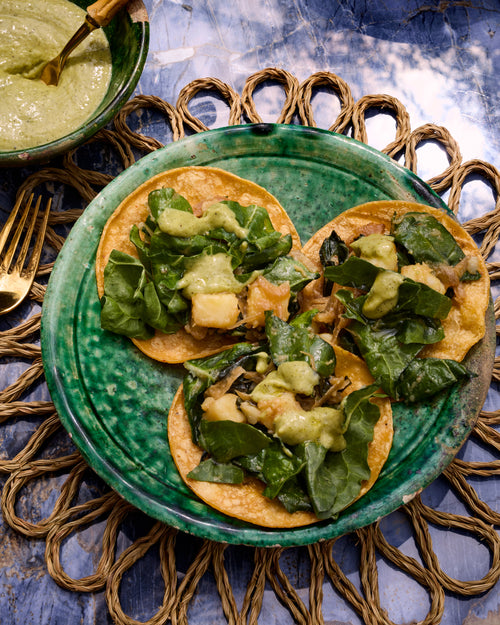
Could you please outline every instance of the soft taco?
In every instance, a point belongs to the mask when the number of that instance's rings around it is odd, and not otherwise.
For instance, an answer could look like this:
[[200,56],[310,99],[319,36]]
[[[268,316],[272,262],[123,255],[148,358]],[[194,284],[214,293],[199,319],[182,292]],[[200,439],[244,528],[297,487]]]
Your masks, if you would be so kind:
[[474,241],[450,214],[429,206],[403,201],[377,201],[348,209],[316,232],[303,248],[313,267],[322,274],[319,279],[308,284],[301,295],[302,310],[319,309],[313,321],[314,327],[331,341],[344,346],[363,357],[376,381],[393,399],[409,401],[423,400],[467,377],[468,372],[461,362],[470,349],[484,336],[486,312],[490,296],[489,276],[483,259]]
[[298,292],[307,282],[316,277],[300,261],[300,241],[294,226],[284,209],[272,195],[256,184],[220,169],[205,167],[183,167],[158,174],[140,186],[119,205],[105,225],[97,252],[96,265],[97,287],[102,306],[101,324],[104,329],[128,336],[146,355],[163,362],[176,363],[214,353],[252,333],[257,334],[262,330],[265,310],[271,310],[286,320]]
[[168,437],[171,453],[182,479],[197,496],[213,508],[243,521],[271,528],[292,528],[338,517],[339,513],[367,492],[377,479],[391,449],[393,433],[391,404],[386,396],[380,395],[364,362],[360,358],[337,346],[333,347],[310,332],[311,312],[306,312],[287,323],[270,313],[266,315],[267,342],[259,344],[241,343],[210,357],[185,363],[188,372],[172,403],[168,418]]

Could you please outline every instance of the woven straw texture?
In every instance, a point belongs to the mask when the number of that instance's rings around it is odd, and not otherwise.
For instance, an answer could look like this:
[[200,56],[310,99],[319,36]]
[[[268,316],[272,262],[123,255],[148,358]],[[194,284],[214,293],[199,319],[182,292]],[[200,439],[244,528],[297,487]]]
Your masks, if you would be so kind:
[[[500,579],[500,538],[494,526],[500,526],[500,515],[482,500],[466,478],[494,479],[500,472],[500,459],[489,462],[465,462],[456,458],[443,475],[468,512],[468,516],[446,513],[429,508],[418,496],[402,508],[411,526],[421,559],[412,558],[387,542],[378,523],[358,531],[352,537],[359,551],[359,587],[354,586],[333,557],[334,540],[308,547],[310,579],[307,606],[279,563],[285,549],[253,549],[253,566],[243,601],[237,605],[224,560],[226,545],[203,541],[181,577],[176,573],[176,531],[159,522],[118,555],[117,538],[123,522],[135,509],[107,488],[98,497],[74,504],[88,469],[78,452],[62,456],[47,452],[51,440],[61,427],[52,402],[21,400],[32,386],[43,381],[41,354],[37,341],[41,316],[37,314],[0,334],[0,355],[5,359],[31,363],[15,382],[0,391],[0,421],[4,423],[18,417],[36,415],[42,421],[26,445],[13,458],[0,460],[0,473],[7,476],[0,501],[5,522],[19,534],[46,541],[46,570],[61,587],[76,592],[104,591],[109,612],[114,622],[120,625],[140,623],[125,613],[120,600],[120,586],[125,575],[153,546],[158,550],[164,587],[162,606],[152,606],[148,625],[188,623],[188,611],[200,579],[211,570],[228,624],[258,624],[265,590],[271,589],[296,624],[323,625],[322,607],[324,584],[330,583],[343,601],[349,602],[366,625],[388,625],[392,623],[380,600],[377,559],[381,557],[417,582],[429,596],[428,613],[420,623],[427,625],[441,623],[447,592],[468,598],[489,591]],[[155,96],[137,96],[127,103],[115,120],[114,128],[101,131],[89,144],[106,145],[124,169],[141,156],[163,146],[158,140],[131,130],[132,123],[147,109],[164,119],[174,142],[182,138],[185,132],[202,132],[208,129],[188,108],[196,94],[210,92],[229,106],[229,125],[262,121],[255,104],[254,91],[265,82],[281,86],[285,95],[285,104],[276,122],[316,126],[311,102],[316,89],[326,88],[338,98],[341,111],[328,129],[368,143],[365,120],[368,112],[387,112],[396,120],[396,136],[382,151],[393,157],[404,157],[405,167],[417,172],[417,148],[425,142],[437,142],[447,154],[449,166],[426,182],[438,193],[449,192],[448,206],[458,215],[462,187],[472,177],[481,180],[494,191],[492,210],[463,224],[469,233],[482,235],[481,252],[487,262],[500,235],[500,175],[494,166],[479,160],[463,162],[458,144],[445,128],[428,123],[412,131],[409,116],[402,103],[388,95],[367,95],[355,101],[347,84],[336,75],[321,71],[301,83],[287,71],[269,68],[248,77],[241,94],[215,78],[198,79],[183,88],[175,106]],[[469,535],[489,550],[488,572],[479,580],[459,581],[445,573],[433,548],[430,526]],[[39,192],[51,183],[71,186],[87,205],[112,178],[109,174],[79,167],[77,152],[67,154],[59,166],[42,168],[25,180],[18,192]],[[80,579],[69,577],[62,564],[61,549],[65,538],[105,519],[101,556],[94,573]],[[16,506],[21,490],[34,481],[66,476],[57,482],[58,497],[49,516],[35,522],[19,517]],[[497,458],[500,447],[500,434],[495,428],[500,422],[500,409],[492,412],[482,411],[472,435]],[[76,208],[51,213],[46,243],[58,252],[65,241],[56,231],[60,225],[69,229],[82,211]],[[46,279],[53,265],[41,265],[29,298],[42,304]],[[492,281],[500,279],[500,263],[487,263]],[[496,358],[492,381],[500,382],[500,363]],[[495,302],[496,320],[500,315],[500,301]],[[36,509],[31,510],[33,518],[38,518]]]

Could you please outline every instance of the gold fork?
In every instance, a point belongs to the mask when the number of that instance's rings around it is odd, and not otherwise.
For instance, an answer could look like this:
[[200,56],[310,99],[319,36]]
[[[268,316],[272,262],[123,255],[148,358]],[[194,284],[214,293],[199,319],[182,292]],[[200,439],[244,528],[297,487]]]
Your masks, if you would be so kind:
[[[27,202],[23,212],[17,224],[17,228],[11,238],[9,248],[3,253],[22,204],[23,196],[19,198],[0,233],[0,314],[10,312],[23,301],[31,289],[40,259],[47,223],[52,201],[49,199],[37,233],[28,264],[24,266],[29,250],[42,198],[38,197],[32,212],[34,194],[31,194]],[[27,222],[26,234],[20,243],[24,227]],[[20,248],[14,263],[14,256],[20,244]]]

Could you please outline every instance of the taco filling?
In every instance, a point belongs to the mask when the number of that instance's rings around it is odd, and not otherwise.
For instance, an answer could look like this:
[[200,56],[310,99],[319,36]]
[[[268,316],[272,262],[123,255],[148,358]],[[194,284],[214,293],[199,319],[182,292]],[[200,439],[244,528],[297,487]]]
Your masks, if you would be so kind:
[[388,201],[371,203],[348,210],[319,231],[304,247],[304,251],[317,265],[323,277],[307,287],[302,296],[303,309],[314,308],[320,311],[314,318],[315,330],[364,359],[377,384],[394,400],[421,401],[469,376],[467,369],[461,362],[468,351],[484,335],[486,311],[489,299],[489,278],[484,262],[473,240],[451,217],[440,211],[418,204]]
[[[128,223],[119,220],[128,203],[113,216],[103,234],[104,243],[98,253],[97,270],[101,293],[101,328],[132,338],[147,355],[167,362],[182,362],[187,358],[215,352],[243,337],[255,338],[262,334],[265,310],[271,310],[285,321],[296,303],[297,293],[316,276],[298,258],[296,234],[286,214],[273,198],[259,187],[221,170],[205,168],[184,168],[161,175],[157,187],[144,194],[146,207],[140,206],[140,211],[129,211]],[[112,240],[117,231],[122,237],[126,224],[129,229],[127,234],[133,249],[119,244],[109,251],[108,239]],[[200,200],[190,187],[206,184],[207,196]],[[253,194],[274,210],[249,201]],[[218,191],[225,190],[224,194],[215,195],[214,180]]]
[[287,323],[271,313],[266,313],[266,341],[259,344],[241,343],[211,357],[185,362],[188,373],[174,400],[168,419],[168,433],[171,452],[181,476],[192,490],[207,503],[227,514],[249,522],[270,527],[293,527],[338,517],[339,513],[367,491],[374,483],[388,455],[392,442],[392,416],[389,400],[380,394],[362,360],[340,348],[335,348],[309,330],[314,311],[308,311]]

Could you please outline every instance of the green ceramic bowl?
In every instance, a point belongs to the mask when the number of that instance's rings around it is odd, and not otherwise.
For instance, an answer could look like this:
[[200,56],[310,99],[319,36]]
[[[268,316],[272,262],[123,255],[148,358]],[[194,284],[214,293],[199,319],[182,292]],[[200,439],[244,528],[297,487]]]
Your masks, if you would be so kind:
[[[48,160],[68,151],[85,142],[114,117],[133,92],[141,75],[147,57],[149,42],[149,25],[147,12],[142,0],[135,0],[119,12],[104,30],[109,41],[112,57],[112,75],[108,90],[100,105],[86,122],[72,132],[58,139],[36,147],[11,151],[0,151],[0,167],[23,166]],[[90,4],[88,0],[71,0],[84,10]]]

